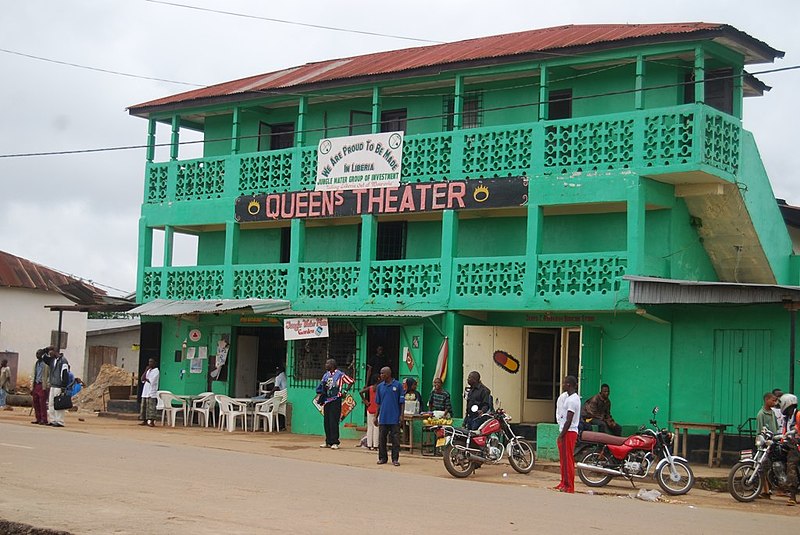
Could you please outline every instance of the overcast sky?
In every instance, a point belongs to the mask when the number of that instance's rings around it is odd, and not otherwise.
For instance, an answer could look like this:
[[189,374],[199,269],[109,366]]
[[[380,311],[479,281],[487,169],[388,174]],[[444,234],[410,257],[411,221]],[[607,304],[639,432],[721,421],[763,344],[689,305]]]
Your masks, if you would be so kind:
[[[94,68],[198,84],[212,84],[310,62],[423,44],[400,39],[319,29],[200,11],[141,0],[4,0],[0,20],[0,49]],[[136,290],[137,225],[143,193],[145,152],[136,150],[0,159],[0,250],[91,281],[115,294]],[[485,2],[438,0],[392,2],[236,0],[174,0],[183,4],[291,21],[439,41],[449,41],[568,24],[602,23],[725,22],[787,53],[776,67],[800,66],[800,1],[789,0],[759,2],[678,0],[668,2],[565,0],[556,3],[531,0]],[[127,115],[126,106],[191,89],[183,85],[109,74],[0,52],[0,155],[136,145],[145,143],[147,122]],[[745,100],[745,127],[754,133],[776,195],[800,205],[800,185],[793,165],[800,122],[800,70],[758,76],[773,89],[763,97]],[[751,72],[775,67],[768,64],[748,67]]]

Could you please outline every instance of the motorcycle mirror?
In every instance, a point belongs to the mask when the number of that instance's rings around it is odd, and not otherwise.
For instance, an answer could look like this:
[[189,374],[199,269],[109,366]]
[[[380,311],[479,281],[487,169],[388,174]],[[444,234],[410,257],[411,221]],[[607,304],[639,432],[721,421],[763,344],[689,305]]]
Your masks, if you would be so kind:
[[470,408],[470,411],[474,413],[478,412],[478,408],[479,408],[477,404],[473,404]]
[[656,414],[659,412],[659,407],[657,406],[656,405],[653,409],[652,413],[655,415]]

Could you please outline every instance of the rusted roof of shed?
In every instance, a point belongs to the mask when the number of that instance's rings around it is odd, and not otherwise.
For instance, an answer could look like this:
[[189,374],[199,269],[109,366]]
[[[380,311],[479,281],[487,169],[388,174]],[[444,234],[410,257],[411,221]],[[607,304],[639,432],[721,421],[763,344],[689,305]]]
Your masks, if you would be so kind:
[[411,48],[311,63],[214,85],[135,105],[129,108],[130,114],[144,116],[158,108],[191,102],[204,102],[222,97],[252,93],[293,89],[309,89],[322,84],[418,71],[448,65],[481,64],[503,61],[516,61],[587,53],[596,49],[696,39],[717,40],[743,54],[747,63],[771,62],[777,57],[783,57],[784,53],[728,25],[715,23],[689,22],[657,24],[610,24],[568,25],[472,39],[449,43]]
[[0,250],[0,287],[20,288],[56,292],[61,294],[76,303],[102,303],[106,295],[104,291],[92,285],[61,273],[52,269]]

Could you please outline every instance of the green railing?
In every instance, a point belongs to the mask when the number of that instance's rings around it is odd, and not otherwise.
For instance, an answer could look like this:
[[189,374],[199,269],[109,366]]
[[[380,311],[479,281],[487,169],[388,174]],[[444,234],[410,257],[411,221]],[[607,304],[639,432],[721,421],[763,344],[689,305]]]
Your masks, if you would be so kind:
[[[628,169],[647,175],[695,171],[703,165],[726,180],[734,180],[739,170],[741,121],[704,105],[689,105],[555,121],[548,121],[406,136],[401,180],[405,182],[441,181],[448,179],[551,175],[599,172]],[[180,161],[147,164],[144,204],[236,197],[240,195],[307,189],[313,189],[316,170],[316,147],[307,147]]]
[[141,300],[145,302],[158,298],[172,299],[269,298],[290,300],[299,310],[305,305],[321,310],[419,309],[476,308],[490,307],[500,310],[517,310],[527,308],[548,309],[555,305],[565,309],[594,309],[614,307],[627,287],[622,278],[627,268],[627,255],[624,251],[599,253],[538,255],[530,258],[523,256],[454,258],[450,265],[443,265],[439,259],[426,259],[372,262],[366,271],[360,262],[339,262],[251,265],[179,267],[145,268]]

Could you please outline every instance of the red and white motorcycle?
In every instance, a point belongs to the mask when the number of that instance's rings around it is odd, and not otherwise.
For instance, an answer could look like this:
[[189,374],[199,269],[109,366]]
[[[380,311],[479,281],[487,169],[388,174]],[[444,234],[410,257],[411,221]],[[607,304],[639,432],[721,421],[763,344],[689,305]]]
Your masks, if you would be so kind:
[[687,493],[693,486],[695,479],[687,460],[671,454],[670,447],[673,435],[666,429],[658,429],[655,417],[659,407],[655,407],[650,422],[655,430],[642,426],[637,434],[626,437],[622,437],[590,431],[583,431],[580,436],[581,443],[590,445],[582,447],[583,457],[577,464],[578,474],[583,483],[591,487],[601,487],[606,485],[615,477],[620,477],[630,480],[647,478],[653,468],[655,479],[664,492],[671,495],[681,495]]

